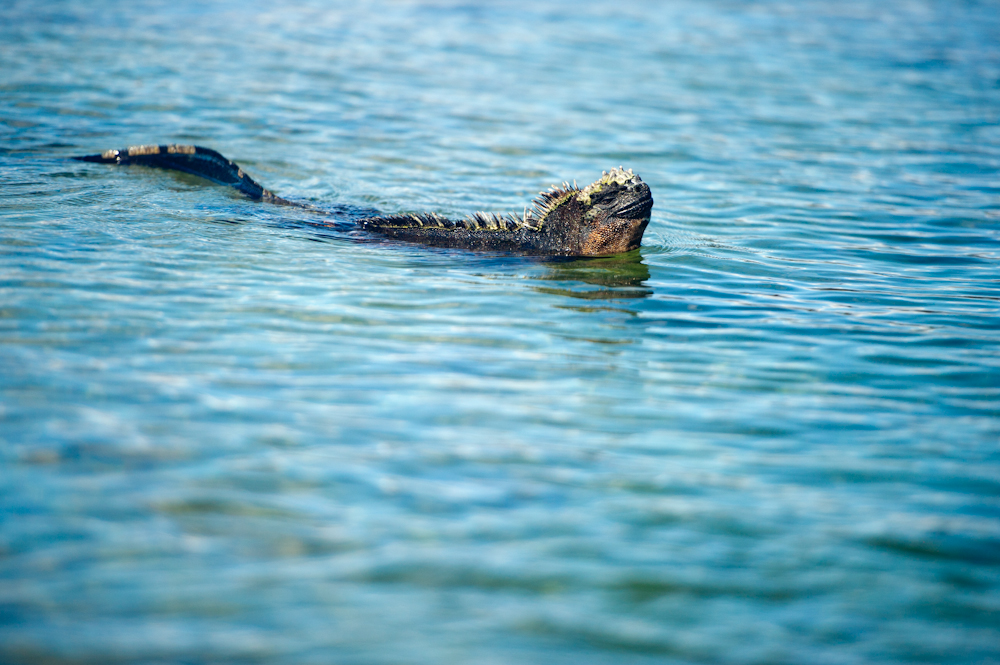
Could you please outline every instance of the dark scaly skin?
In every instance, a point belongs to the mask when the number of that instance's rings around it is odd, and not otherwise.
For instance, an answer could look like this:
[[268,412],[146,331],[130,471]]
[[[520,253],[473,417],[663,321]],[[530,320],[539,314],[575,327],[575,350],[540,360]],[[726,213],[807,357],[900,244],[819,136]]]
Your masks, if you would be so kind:
[[[521,216],[476,213],[460,220],[452,220],[433,214],[405,214],[362,218],[355,224],[367,232],[389,238],[433,246],[536,255],[569,256],[605,256],[637,249],[649,220],[653,201],[648,186],[629,170],[613,169],[582,190],[568,184],[541,194]],[[214,150],[190,145],[133,146],[135,147],[74,158],[83,161],[114,164],[133,164],[181,171],[234,187],[250,198],[278,204],[316,209],[284,199],[265,189],[243,172],[241,168]]]
[[138,165],[175,170],[199,176],[217,183],[234,187],[250,198],[279,204],[298,205],[279,197],[264,188],[243,172],[241,168],[214,150],[198,146],[170,144],[134,146],[121,150],[108,150],[99,155],[78,156],[73,158],[79,161],[126,165]]

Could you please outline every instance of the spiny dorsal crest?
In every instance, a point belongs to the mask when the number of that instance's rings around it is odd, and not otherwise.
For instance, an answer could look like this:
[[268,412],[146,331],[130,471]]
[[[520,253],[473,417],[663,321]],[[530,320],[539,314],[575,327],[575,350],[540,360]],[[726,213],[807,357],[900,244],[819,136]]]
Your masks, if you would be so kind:
[[549,191],[542,192],[532,201],[530,207],[526,207],[520,219],[513,215],[500,215],[493,213],[477,212],[461,221],[469,225],[467,228],[476,229],[483,228],[505,230],[516,230],[522,228],[533,231],[540,230],[548,214],[561,204],[579,192],[575,183],[564,182],[561,186],[551,185]]
[[591,204],[591,196],[610,184],[625,185],[635,177],[632,171],[620,167],[603,173],[601,178],[581,190],[575,183],[564,182],[561,186],[552,185],[548,191],[541,192],[524,211],[522,216],[477,212],[458,220],[447,219],[434,213],[402,214],[361,220],[362,225],[377,228],[429,228],[506,231],[516,231],[522,229],[537,231],[541,229],[548,215],[555,209],[575,196],[586,205]]
[[540,227],[545,218],[555,209],[580,191],[575,184],[571,185],[565,181],[561,186],[551,185],[549,191],[539,192],[539,195],[532,201],[530,210],[526,212],[526,218],[537,217],[538,221],[537,227]]
[[359,222],[363,225],[375,228],[434,228],[449,229],[513,231],[523,228],[537,230],[539,221],[534,218],[530,212],[526,210],[524,216],[520,218],[513,215],[503,215],[492,213],[478,212],[456,221],[433,213],[404,214],[365,219]]
[[511,214],[503,215],[494,213],[476,212],[459,221],[471,230],[478,230],[482,229],[491,230],[513,231],[523,228],[536,231],[539,227],[539,220],[535,219],[531,212],[526,209],[522,217],[517,217]]
[[418,228],[422,227],[433,228],[456,228],[455,221],[438,215],[434,213],[420,213],[418,214],[401,214],[363,219],[359,223],[365,226],[380,228]]

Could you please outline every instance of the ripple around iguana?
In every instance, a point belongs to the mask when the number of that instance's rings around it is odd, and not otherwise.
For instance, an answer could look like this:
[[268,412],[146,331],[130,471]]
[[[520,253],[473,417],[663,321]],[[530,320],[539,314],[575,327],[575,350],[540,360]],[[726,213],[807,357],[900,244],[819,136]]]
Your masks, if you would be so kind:
[[[653,202],[649,187],[629,169],[613,168],[596,181],[581,189],[567,183],[541,193],[521,215],[504,215],[478,212],[456,221],[431,213],[405,214],[361,218],[356,223],[358,227],[370,233],[403,241],[443,247],[537,255],[572,256],[603,256],[625,252],[638,248],[649,221]],[[312,208],[280,197],[262,187],[233,162],[214,150],[193,145],[144,145],[73,158],[81,161],[126,165],[138,165],[176,170],[199,176],[220,184],[233,186],[250,198],[277,204]]]

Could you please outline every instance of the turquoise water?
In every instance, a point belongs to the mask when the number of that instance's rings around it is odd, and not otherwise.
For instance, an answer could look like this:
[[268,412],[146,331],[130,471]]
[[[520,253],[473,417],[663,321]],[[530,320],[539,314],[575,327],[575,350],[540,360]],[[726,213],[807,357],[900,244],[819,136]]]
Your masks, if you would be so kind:
[[[12,663],[847,663],[1000,663],[1000,14],[993,3],[892,0],[888,2],[528,2],[216,3],[174,2],[4,2],[0,15],[0,661]],[[651,186],[656,204],[641,250],[609,259],[555,261],[366,242],[324,225],[343,205],[460,215],[476,210],[520,211],[538,190],[567,179],[585,183],[618,164],[633,168]],[[330,216],[256,203],[191,176],[68,161],[69,156],[153,141],[195,143],[218,149],[279,195],[331,209]]]

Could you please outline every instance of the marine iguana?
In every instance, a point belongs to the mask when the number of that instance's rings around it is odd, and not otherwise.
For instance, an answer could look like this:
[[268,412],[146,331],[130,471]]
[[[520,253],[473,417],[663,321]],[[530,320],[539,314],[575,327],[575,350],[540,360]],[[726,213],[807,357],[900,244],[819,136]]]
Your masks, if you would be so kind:
[[[649,188],[634,172],[619,167],[603,174],[601,178],[581,189],[568,183],[539,194],[520,216],[477,212],[459,220],[448,219],[433,213],[404,214],[362,217],[354,222],[357,228],[383,237],[434,246],[537,255],[575,256],[605,256],[638,249],[654,203]],[[220,184],[233,186],[249,198],[279,204],[321,210],[281,198],[257,183],[237,165],[214,150],[193,145],[144,145],[73,158],[81,161],[123,165],[130,164],[176,170],[199,176]]]

